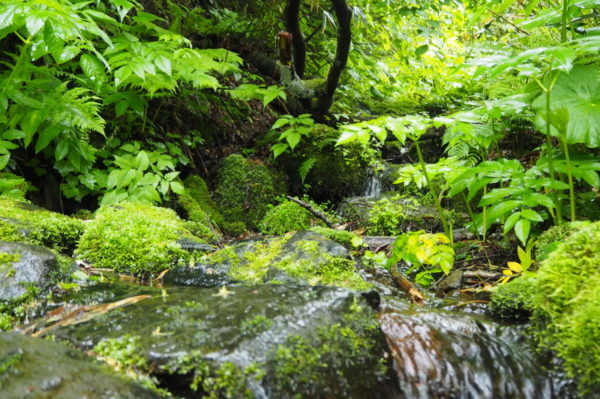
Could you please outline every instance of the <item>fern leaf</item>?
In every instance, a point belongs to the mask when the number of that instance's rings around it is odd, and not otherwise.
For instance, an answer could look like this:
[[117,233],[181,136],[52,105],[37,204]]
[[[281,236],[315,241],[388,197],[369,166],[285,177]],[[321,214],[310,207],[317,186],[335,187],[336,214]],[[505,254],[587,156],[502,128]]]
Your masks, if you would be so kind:
[[302,182],[303,184],[310,171],[312,169],[316,162],[316,158],[312,157],[307,159],[300,165],[298,171]]

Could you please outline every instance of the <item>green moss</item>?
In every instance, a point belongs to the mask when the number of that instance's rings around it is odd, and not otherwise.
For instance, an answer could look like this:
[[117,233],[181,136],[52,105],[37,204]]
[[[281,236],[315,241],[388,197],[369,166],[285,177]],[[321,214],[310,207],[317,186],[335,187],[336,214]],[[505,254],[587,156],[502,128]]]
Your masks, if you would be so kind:
[[285,199],[283,202],[269,210],[259,224],[259,229],[262,233],[272,235],[281,235],[293,231],[305,230],[311,226],[312,214],[307,210],[296,203]]
[[169,374],[193,374],[193,379],[191,385],[192,390],[199,392],[199,397],[213,399],[220,399],[225,398],[230,399],[252,398],[254,397],[249,388],[250,385],[249,380],[259,380],[263,378],[264,373],[260,367],[254,364],[242,368],[231,362],[216,363],[205,359],[202,353],[191,352],[186,355],[170,361],[163,367]]
[[0,312],[0,331],[7,331],[12,329],[12,317],[9,313]]
[[5,277],[9,277],[13,275],[16,271],[13,265],[20,260],[21,256],[19,253],[12,253],[0,252],[0,278]]
[[238,281],[255,284],[267,281],[271,270],[278,269],[284,272],[291,277],[303,280],[312,285],[330,285],[360,290],[367,290],[372,288],[371,284],[363,279],[355,270],[355,262],[350,259],[334,256],[321,249],[318,242],[313,240],[297,240],[291,248],[283,248],[291,237],[282,237],[275,239],[258,243],[250,250],[245,250],[241,256],[231,247],[205,256],[212,263],[225,263],[229,265],[229,276]]
[[362,239],[356,234],[352,232],[343,230],[339,230],[320,226],[315,227],[308,229],[331,240],[343,245],[348,248],[353,248],[362,243]]
[[564,361],[565,368],[570,376],[577,378],[582,396],[600,391],[600,347],[597,340],[600,335],[600,293],[598,289],[600,285],[600,222],[595,222],[570,235],[565,241],[542,262],[535,276],[535,287],[533,301],[533,319],[538,329],[537,335],[542,346],[557,352]]
[[60,214],[48,211],[24,202],[19,202],[8,199],[0,199],[0,240],[13,242],[18,241],[42,245],[54,249],[60,252],[71,253],[84,229],[84,225],[82,221]]
[[561,225],[551,227],[539,236],[534,247],[535,258],[539,261],[541,261],[548,257],[552,251],[556,249],[564,239],[574,232],[589,224],[589,222],[581,221],[576,221],[574,222],[564,223]]
[[224,159],[218,174],[218,182],[215,192],[215,199],[220,209],[224,209],[223,216],[228,225],[223,227],[236,227],[237,233],[242,222],[250,229],[255,229],[268,210],[268,205],[274,203],[278,195],[282,194],[283,190],[264,164],[245,159],[242,155],[234,154]]
[[158,273],[172,266],[180,261],[186,261],[191,256],[182,249],[177,240],[183,237],[191,237],[191,233],[186,229],[184,223],[172,210],[148,205],[129,203],[122,203],[118,205],[101,207],[96,213],[95,219],[89,223],[76,251],[78,257],[89,261],[97,267],[104,268],[110,268],[120,272],[130,272],[137,275],[149,275]]
[[273,325],[273,321],[265,316],[263,315],[257,315],[252,319],[244,321],[242,325],[242,332],[247,335],[252,336],[258,335],[260,333],[269,330]]
[[185,192],[178,197],[178,203],[185,211],[189,220],[186,225],[190,231],[197,236],[212,242],[219,240],[220,235],[219,226],[223,227],[223,217],[217,209],[215,204],[210,196],[210,193],[204,180],[200,176],[193,175],[184,180]]
[[492,313],[496,316],[503,319],[524,320],[529,318],[533,309],[532,299],[535,292],[534,280],[527,276],[523,276],[510,281],[508,283],[497,286],[493,291],[490,304]]
[[377,337],[379,333],[379,326],[375,318],[356,310],[343,316],[342,322],[320,327],[310,336],[293,335],[288,338],[286,343],[278,346],[271,361],[274,374],[266,377],[273,380],[274,392],[270,392],[273,397],[283,397],[295,392],[303,392],[293,397],[355,397],[358,393],[350,387],[359,386],[366,390],[376,389],[379,382],[385,378],[387,370],[384,358],[374,355],[380,349]]

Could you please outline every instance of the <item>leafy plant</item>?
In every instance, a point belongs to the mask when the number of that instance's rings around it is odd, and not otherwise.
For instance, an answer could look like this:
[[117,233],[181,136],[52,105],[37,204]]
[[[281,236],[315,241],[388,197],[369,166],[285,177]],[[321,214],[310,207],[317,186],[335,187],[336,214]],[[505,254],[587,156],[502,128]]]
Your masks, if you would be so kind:
[[401,261],[406,262],[409,266],[407,273],[418,271],[415,278],[417,283],[425,286],[429,286],[435,281],[434,274],[441,273],[448,274],[454,265],[454,257],[455,253],[453,249],[450,245],[450,239],[442,233],[437,233],[433,234],[420,231],[403,234],[394,242],[391,255],[386,265],[390,267]]
[[293,151],[295,147],[299,144],[303,137],[307,137],[314,126],[314,121],[310,115],[311,114],[303,114],[296,117],[289,115],[283,115],[275,122],[271,128],[271,130],[281,130],[276,144],[272,146],[271,150],[275,158],[287,151]]

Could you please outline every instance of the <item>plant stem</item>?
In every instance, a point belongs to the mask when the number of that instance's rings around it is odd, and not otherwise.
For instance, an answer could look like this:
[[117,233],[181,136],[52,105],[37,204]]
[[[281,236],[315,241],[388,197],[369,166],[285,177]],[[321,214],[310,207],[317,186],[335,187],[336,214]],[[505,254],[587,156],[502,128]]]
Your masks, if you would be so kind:
[[444,212],[437,194],[437,191],[434,186],[431,180],[427,171],[425,162],[417,139],[413,139],[419,160],[421,166],[428,186],[434,198],[436,207],[440,217],[445,232],[453,247],[453,238],[451,229]]
[[[487,206],[484,206],[482,211],[483,225],[483,237],[482,237],[484,242],[486,241],[487,225]],[[483,188],[483,195],[484,197],[487,193],[487,183]]]
[[[465,196],[464,190],[461,194],[466,206],[469,216],[473,222],[475,221],[475,217],[469,202],[466,195]],[[478,231],[477,232],[477,238],[480,239],[480,235]]]
[[567,141],[566,132],[563,135],[563,140],[562,141],[565,158],[567,165],[567,174],[569,187],[570,207],[570,213],[571,221],[575,221],[576,219],[575,205],[574,186],[572,172],[572,165],[570,161],[570,158]]
[[563,0],[561,18],[561,42],[564,43],[567,41],[567,26],[568,10],[569,0]]

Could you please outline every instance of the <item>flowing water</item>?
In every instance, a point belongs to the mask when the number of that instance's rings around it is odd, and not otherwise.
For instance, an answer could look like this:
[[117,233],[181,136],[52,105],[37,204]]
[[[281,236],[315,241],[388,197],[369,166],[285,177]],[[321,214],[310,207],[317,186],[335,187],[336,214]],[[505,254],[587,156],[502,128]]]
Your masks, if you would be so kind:
[[486,319],[480,315],[443,311],[436,309],[411,307],[406,302],[395,299],[389,299],[383,302],[379,317],[386,340],[394,358],[394,365],[403,397],[412,399],[439,398],[565,398],[576,397],[570,391],[569,382],[556,373],[549,372],[544,369],[542,360],[531,348],[531,343],[521,326],[504,326]]

